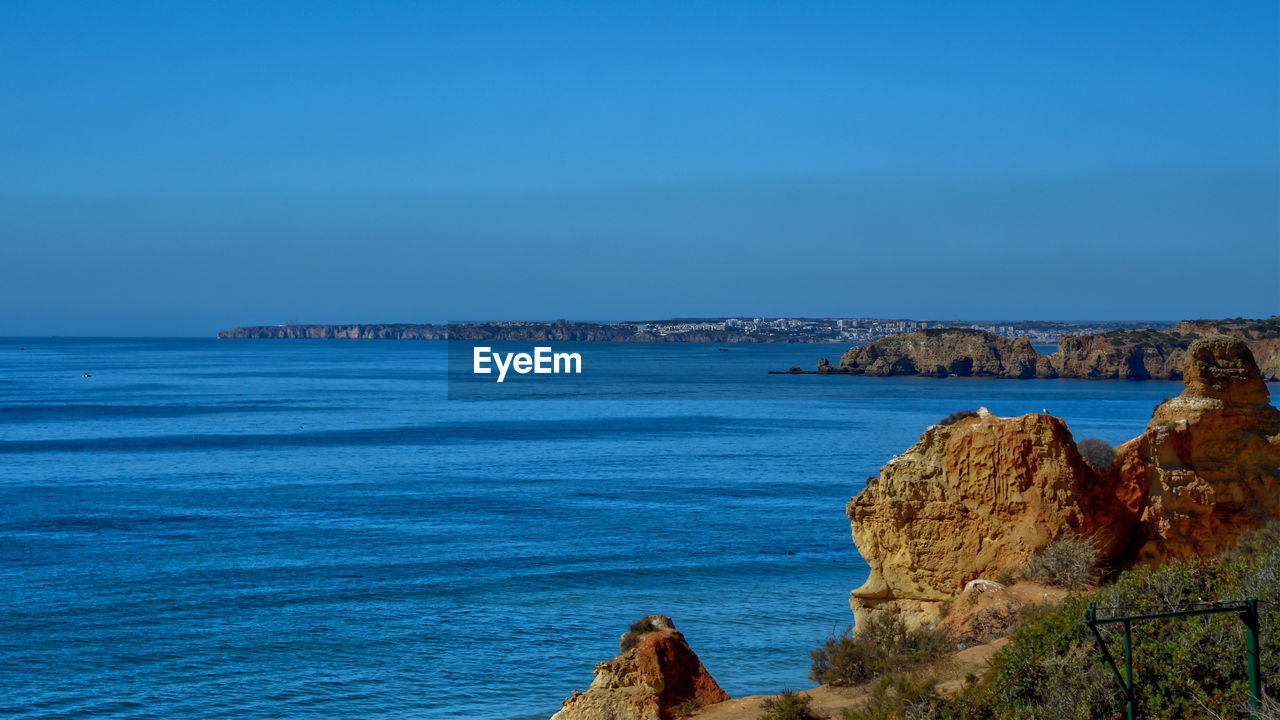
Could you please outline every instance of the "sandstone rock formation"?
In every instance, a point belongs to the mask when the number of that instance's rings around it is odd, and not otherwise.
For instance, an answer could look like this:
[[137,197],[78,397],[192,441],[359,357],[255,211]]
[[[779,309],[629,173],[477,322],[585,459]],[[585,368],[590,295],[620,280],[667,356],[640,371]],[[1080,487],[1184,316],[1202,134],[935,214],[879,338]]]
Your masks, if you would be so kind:
[[[1094,527],[1114,527],[1117,544],[1136,525],[1141,511],[1136,502],[1126,505],[1119,494],[1082,459],[1064,422],[1050,415],[1032,414],[1014,418],[999,418],[982,408],[977,416],[928,428],[916,445],[888,462],[847,507],[855,543],[871,567],[866,584],[854,591],[852,604],[858,623],[869,609],[888,609],[928,616],[937,615],[943,602],[960,594],[968,582],[1018,568],[1037,551],[1067,531],[1085,532]],[[1108,554],[1116,554],[1120,548],[1107,547]],[[1129,495],[1141,495],[1137,487]]]
[[1198,339],[1213,335],[1224,335],[1243,340],[1252,353],[1264,380],[1273,381],[1280,380],[1280,317],[1266,320],[1205,320],[1183,321],[1166,331],[1144,330],[1118,330],[1098,335],[1078,336],[1064,336],[1059,339],[1059,349],[1048,357],[1059,376],[1099,379],[1182,379],[1186,350]]
[[944,328],[923,330],[886,337],[866,345],[852,348],[843,354],[838,367],[820,363],[818,371],[822,373],[839,373],[881,376],[896,375],[955,376],[982,376],[1014,378],[1055,377],[1053,368],[1045,357],[1036,352],[1026,337],[1012,340],[981,330]]
[[1055,539],[1073,533],[1097,539],[1105,566],[1115,568],[1177,556],[1213,552],[1266,518],[1280,518],[1280,412],[1269,404],[1267,388],[1244,341],[1217,335],[1194,343],[1185,354],[1185,388],[1180,396],[1159,405],[1145,433],[1119,447],[1112,467],[1100,470],[1083,459],[1063,421],[1040,413],[1004,419],[982,410],[977,416],[928,428],[914,447],[890,460],[847,507],[855,543],[871,567],[867,582],[853,593],[851,604],[858,619],[875,610],[909,612],[916,621],[936,616],[942,603],[959,595],[970,581],[1012,572]]
[[1280,413],[1269,402],[1269,393],[1243,340],[1213,335],[1192,345],[1187,354],[1184,393],[1157,406],[1145,434],[1119,448],[1116,459],[1121,471],[1147,487],[1142,519],[1144,544],[1140,550],[1140,559],[1153,560],[1173,555],[1210,554],[1225,548],[1241,529],[1256,525],[1259,513],[1280,518]]
[[845,352],[838,365],[820,362],[816,372],[823,374],[958,376],[982,376],[1004,378],[1069,378],[1137,380],[1181,380],[1188,347],[1200,337],[1221,333],[1244,341],[1254,356],[1265,381],[1280,381],[1280,317],[1262,320],[1183,321],[1167,331],[1147,330],[1117,330],[1098,335],[1060,336],[1058,350],[1050,355],[1040,355],[1024,337],[1014,341],[984,331],[969,329],[932,329],[890,336]]
[[1058,351],[1047,357],[1058,376],[1071,378],[1137,380],[1160,379],[1179,379],[1182,375],[1185,352],[1193,338],[1146,330],[1121,330],[1097,335],[1059,337]]
[[1171,329],[1170,333],[1180,333],[1184,336],[1197,337],[1219,334],[1244,340],[1255,360],[1265,381],[1280,381],[1280,315],[1266,320],[1196,320],[1180,322]]
[[673,708],[691,702],[705,706],[726,700],[730,697],[719,687],[668,617],[661,615],[651,615],[632,625],[631,631],[623,635],[619,643],[621,652],[610,661],[598,663],[593,671],[595,678],[586,692],[575,691],[551,720],[657,720],[674,717]]

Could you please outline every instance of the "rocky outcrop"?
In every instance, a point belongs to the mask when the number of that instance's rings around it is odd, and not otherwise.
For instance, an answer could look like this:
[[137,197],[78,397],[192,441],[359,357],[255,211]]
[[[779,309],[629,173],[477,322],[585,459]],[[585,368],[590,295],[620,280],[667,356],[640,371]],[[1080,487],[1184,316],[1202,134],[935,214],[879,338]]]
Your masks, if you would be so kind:
[[1280,518],[1280,412],[1269,404],[1267,388],[1244,341],[1221,335],[1194,342],[1185,354],[1185,388],[1181,395],[1158,406],[1146,432],[1116,449],[1115,460],[1106,470],[1093,466],[1081,456],[1070,432],[1062,420],[1041,413],[1003,419],[985,411],[951,424],[930,426],[912,448],[890,460],[847,507],[855,543],[871,567],[866,584],[854,591],[851,603],[857,618],[877,610],[910,612],[915,620],[936,617],[943,603],[959,595],[970,581],[1013,572],[1055,539],[1072,533],[1096,538],[1103,563],[1111,568],[1215,551],[1267,518]]
[[859,622],[869,610],[886,609],[933,617],[972,580],[994,577],[1022,566],[1035,552],[1067,532],[1084,532],[1097,527],[1112,527],[1116,530],[1109,554],[1121,553],[1123,540],[1139,520],[1141,488],[1130,488],[1127,498],[1082,458],[1064,421],[1042,413],[1002,419],[981,408],[976,416],[928,428],[914,447],[890,460],[847,507],[854,541],[871,568],[867,583],[853,592],[853,609]]
[[1231,320],[1194,320],[1180,322],[1169,331],[1189,337],[1198,337],[1219,334],[1244,340],[1255,360],[1265,381],[1280,381],[1280,316],[1264,320],[1237,319]]
[[1265,320],[1184,321],[1167,330],[1123,329],[1095,335],[1066,335],[1059,338],[1058,350],[1050,355],[1039,354],[1025,337],[1012,340],[983,331],[968,329],[931,329],[890,336],[846,351],[837,366],[820,361],[818,374],[957,376],[981,376],[1003,378],[1063,378],[1141,380],[1181,380],[1189,346],[1199,338],[1218,333],[1242,340],[1251,350],[1264,380],[1280,381],[1280,318]]
[[1213,335],[1192,345],[1187,354],[1184,393],[1157,406],[1145,434],[1119,448],[1116,459],[1123,473],[1148,487],[1142,520],[1143,540],[1139,558],[1154,561],[1164,557],[1217,553],[1230,543],[1241,529],[1256,526],[1259,514],[1280,518],[1280,413],[1269,402],[1269,393],[1243,340]]
[[900,375],[920,375],[937,377],[958,376],[979,376],[1013,378],[1056,377],[1048,360],[1034,349],[1027,337],[1012,340],[982,330],[941,328],[929,329],[895,335],[853,348],[844,353],[838,366],[820,362],[817,370],[821,373],[837,373],[879,376]]
[[1209,320],[1183,321],[1166,331],[1143,329],[1123,329],[1095,335],[1069,335],[1060,337],[1057,351],[1047,356],[1057,375],[1066,378],[1140,380],[1177,380],[1182,378],[1188,349],[1198,339],[1213,335],[1224,335],[1243,340],[1253,355],[1264,380],[1280,380],[1280,317],[1267,320]]
[[620,653],[610,661],[598,663],[593,671],[595,678],[586,692],[575,691],[551,720],[657,720],[674,717],[676,706],[707,706],[730,698],[708,673],[668,616],[651,615],[632,625],[631,630],[620,638]]
[[1058,376],[1068,378],[1136,380],[1163,379],[1181,379],[1185,353],[1193,338],[1146,330],[1122,330],[1098,335],[1059,337],[1058,350],[1047,357]]

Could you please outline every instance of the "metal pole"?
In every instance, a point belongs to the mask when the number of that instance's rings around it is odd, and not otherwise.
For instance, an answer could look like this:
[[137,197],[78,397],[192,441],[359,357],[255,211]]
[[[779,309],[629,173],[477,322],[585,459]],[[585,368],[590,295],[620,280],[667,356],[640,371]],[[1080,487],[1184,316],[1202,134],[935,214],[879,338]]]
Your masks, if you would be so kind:
[[1251,719],[1256,720],[1260,719],[1261,701],[1261,690],[1259,620],[1256,598],[1250,598],[1245,601],[1246,609],[1239,615],[1246,626],[1246,657],[1250,699]]
[[1132,663],[1132,646],[1130,628],[1130,621],[1126,620],[1123,624],[1123,631],[1125,666],[1125,676],[1127,688],[1126,720],[1137,720],[1136,696]]
[[[1095,637],[1099,649],[1126,695],[1126,720],[1137,720],[1138,714],[1132,658],[1131,621],[1191,616],[1227,612],[1236,612],[1246,626],[1246,658],[1252,720],[1261,720],[1261,709],[1260,626],[1257,598],[1248,598],[1238,605],[1215,604],[1210,607],[1098,619],[1096,604],[1091,603],[1085,614],[1085,623]],[[1125,671],[1123,678],[1097,626],[1109,623],[1123,623]]]
[[1105,641],[1098,629],[1096,623],[1096,609],[1092,604],[1086,615],[1086,624],[1094,635],[1099,650],[1102,654],[1108,666],[1112,671],[1115,678],[1124,693],[1127,703],[1131,693],[1124,678],[1121,674],[1108,649]]

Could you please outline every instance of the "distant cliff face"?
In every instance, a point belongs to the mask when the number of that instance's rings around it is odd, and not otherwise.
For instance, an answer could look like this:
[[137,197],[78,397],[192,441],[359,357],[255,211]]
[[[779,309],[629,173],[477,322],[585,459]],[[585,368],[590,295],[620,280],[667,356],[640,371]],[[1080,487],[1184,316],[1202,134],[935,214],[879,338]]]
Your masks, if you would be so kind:
[[1268,381],[1280,381],[1280,317],[1275,317],[1265,320],[1206,320],[1184,321],[1176,325],[1170,332],[1179,332],[1184,335],[1203,336],[1219,334],[1237,338],[1245,341],[1261,371],[1263,378]]
[[887,337],[846,351],[837,366],[819,362],[818,373],[826,374],[957,376],[981,376],[1003,378],[1065,378],[1143,380],[1181,380],[1188,347],[1200,337],[1219,333],[1242,340],[1250,349],[1265,381],[1280,381],[1280,318],[1265,320],[1184,321],[1168,331],[1142,330],[1118,330],[1099,335],[1061,336],[1058,350],[1049,356],[1038,354],[1025,338],[1011,340],[984,331],[968,329],[931,329]]
[[871,567],[868,582],[853,592],[851,603],[857,617],[876,610],[909,612],[922,619],[938,613],[941,603],[959,595],[966,583],[1018,569],[1037,551],[1068,532],[1097,538],[1105,564],[1113,568],[1171,557],[1214,552],[1266,518],[1280,518],[1280,412],[1269,404],[1267,388],[1244,341],[1216,335],[1193,343],[1185,354],[1185,388],[1180,396],[1159,405],[1145,433],[1119,447],[1110,469],[1095,468],[1082,458],[1065,423],[1045,414],[1000,419],[985,411],[949,426],[931,426],[914,446],[888,462],[847,505],[854,542]]
[[297,325],[249,326],[219,331],[217,337],[221,339],[345,339],[378,340],[413,339],[424,340],[439,340],[447,338],[447,325],[392,324],[349,324],[345,325]]
[[637,333],[619,326],[601,323],[558,323],[480,323],[447,325],[413,324],[286,325],[266,326],[249,326],[219,331],[217,337],[223,339],[327,339],[390,340],[447,340],[452,331],[456,340],[476,341],[678,342],[759,343],[768,339],[733,330],[717,331],[687,331],[664,334]]
[[950,375],[1016,378],[1054,377],[1052,368],[1044,357],[1037,353],[1026,338],[1012,340],[981,330],[948,328],[923,330],[890,336],[863,346],[852,348],[842,355],[839,366],[819,365],[819,372],[858,374],[878,376],[901,375],[918,375],[945,377]]
[[1092,336],[1063,336],[1059,341],[1059,350],[1048,357],[1060,377],[1097,379],[1182,379],[1186,351],[1198,338],[1218,334],[1241,339],[1248,346],[1264,380],[1280,380],[1280,317],[1266,320],[1183,321],[1167,331],[1137,330],[1119,330]]
[[1124,380],[1181,379],[1185,352],[1194,339],[1151,331],[1115,331],[1107,334],[1086,336],[1064,336],[1059,339],[1059,350],[1047,357],[1060,377],[1091,379],[1119,379]]

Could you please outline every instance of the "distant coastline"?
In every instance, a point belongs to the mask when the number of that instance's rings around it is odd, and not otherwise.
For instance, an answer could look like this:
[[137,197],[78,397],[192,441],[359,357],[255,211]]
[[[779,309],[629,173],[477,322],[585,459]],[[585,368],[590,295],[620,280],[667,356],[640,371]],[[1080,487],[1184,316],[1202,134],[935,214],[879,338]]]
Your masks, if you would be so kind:
[[[1191,343],[1203,337],[1221,335],[1242,340],[1254,357],[1265,381],[1280,381],[1280,316],[1266,319],[1187,320],[1166,330],[1122,329],[1096,334],[1062,335],[1058,340],[1056,353],[1041,355],[1027,338],[1011,339],[978,329],[956,328],[933,328],[894,335],[848,349],[834,366],[825,357],[819,360],[815,373],[880,376],[913,375],[933,377],[1066,378],[1135,380],[1180,380]],[[785,374],[804,374],[800,367],[794,367]]]
[[1027,337],[1036,344],[1053,344],[1063,335],[1089,335],[1118,330],[1171,328],[1172,322],[1075,322],[1019,321],[1013,322],[933,321],[869,318],[757,318],[735,317],[608,322],[528,321],[477,322],[442,324],[291,324],[239,327],[217,332],[219,339],[447,340],[452,329],[455,339],[507,341],[774,343],[866,343],[900,333],[939,328],[959,328],[981,330],[1006,338]]

